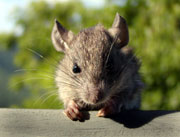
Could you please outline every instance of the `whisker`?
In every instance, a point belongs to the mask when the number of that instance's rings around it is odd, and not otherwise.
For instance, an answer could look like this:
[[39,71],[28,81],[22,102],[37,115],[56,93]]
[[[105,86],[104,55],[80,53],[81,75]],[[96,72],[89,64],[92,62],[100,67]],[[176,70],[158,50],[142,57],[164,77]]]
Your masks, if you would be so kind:
[[[78,82],[74,79],[71,77],[71,79],[69,79],[65,77],[62,78],[67,81],[71,81],[73,83],[77,83],[75,84],[80,85],[80,82]],[[57,76],[59,76],[58,74]],[[62,77],[61,75],[60,77]]]
[[62,104],[58,97],[57,95],[50,105],[51,108],[53,104],[57,102],[59,107],[63,105],[63,102]]
[[43,76],[49,78],[54,79],[54,77],[48,75],[38,74],[38,76]]
[[18,72],[25,71],[37,71],[37,69],[16,69],[18,70],[14,70],[14,72]]
[[40,103],[40,105],[44,104],[49,98],[53,96],[58,95],[57,93],[54,93],[52,94],[45,99]]
[[62,81],[56,81],[58,82],[65,85],[71,86],[75,88],[78,88],[78,85],[75,85],[71,83],[69,83]]
[[26,49],[28,50],[41,58],[44,59],[44,56],[43,56],[37,52],[29,48]]
[[57,68],[57,66],[51,63],[49,60],[39,53],[29,48],[26,49],[38,56],[42,59],[43,59],[50,65],[56,68]]
[[62,66],[61,64],[62,68],[63,66],[66,71],[65,71],[63,70],[61,69],[57,70],[62,72],[74,80],[78,83],[81,83],[81,81],[78,81],[80,80],[76,77],[74,77],[70,74],[69,74],[66,72],[68,69],[66,69],[63,65]]
[[36,69],[30,69],[32,68],[28,69],[20,69],[14,70],[14,73],[21,72],[28,72],[29,70],[29,72],[33,71],[37,71],[44,72],[45,73],[54,75],[55,74],[49,71],[44,71]]
[[106,59],[105,63],[105,67],[106,66],[109,59],[110,54],[112,50],[112,48],[117,40],[118,37],[116,36],[113,41],[110,47],[109,52]]
[[[45,90],[52,89],[57,89],[59,88],[55,86],[53,82],[53,86],[47,87],[44,88],[43,86],[44,91]],[[52,84],[51,83],[51,85],[52,85]]]
[[49,80],[51,78],[27,78],[25,79],[24,79],[15,83],[16,84],[10,85],[9,89],[10,88],[15,87],[17,85],[23,82],[33,80],[35,80],[44,79],[42,80],[47,79]]
[[[133,55],[127,62],[127,63],[124,64],[121,69],[117,75],[119,76],[119,79],[117,80],[113,83],[112,84],[111,90],[113,91],[117,89],[117,88],[121,88],[119,86],[119,84],[118,84],[122,77],[122,73],[123,75],[127,69],[128,66],[131,61],[135,58],[137,58]],[[128,87],[125,87],[123,84],[123,88],[126,88]]]
[[34,107],[43,97],[44,97],[55,92],[57,90],[52,90],[54,91],[50,91],[48,92],[43,94],[39,97],[38,98],[33,104]]
[[[39,37],[37,38],[37,37],[35,38],[40,40],[46,41],[50,44],[52,44],[52,42],[50,38],[43,38]],[[42,56],[42,55],[36,51],[35,51],[30,48],[28,48],[30,52],[31,52],[39,56],[40,57],[39,55],[41,55],[41,57],[45,58]],[[52,56],[49,56],[57,63],[59,63],[59,61]],[[28,43],[28,46],[32,47],[32,44]]]

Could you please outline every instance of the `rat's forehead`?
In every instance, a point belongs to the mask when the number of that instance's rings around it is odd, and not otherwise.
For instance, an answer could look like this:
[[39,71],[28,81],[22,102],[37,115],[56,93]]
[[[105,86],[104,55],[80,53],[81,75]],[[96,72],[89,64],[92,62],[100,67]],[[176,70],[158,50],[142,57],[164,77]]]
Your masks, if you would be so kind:
[[97,68],[101,68],[102,64],[104,61],[106,57],[109,52],[111,44],[111,40],[109,36],[106,31],[102,28],[90,28],[82,31],[77,34],[72,45],[69,53],[75,61],[76,63],[77,61],[79,65],[80,64],[81,67],[85,68],[88,66],[92,66],[92,71],[94,67]]
[[[85,29],[78,33],[73,40],[72,43],[71,47],[69,51],[69,55],[73,57],[75,59],[82,64],[86,66],[88,64],[94,64],[96,62],[96,67],[98,63],[99,64],[102,64],[103,60],[109,52],[108,52],[110,48],[111,42],[110,36],[109,35],[104,28],[100,26],[96,26],[96,27]],[[84,62],[87,61],[87,63]]]
[[99,25],[94,27],[86,29],[85,29],[81,31],[76,35],[74,40],[73,42],[74,48],[86,49],[90,51],[97,50],[103,50],[103,49],[108,47],[110,42],[111,42],[111,41],[110,37],[108,33],[104,28],[103,26],[99,26]]

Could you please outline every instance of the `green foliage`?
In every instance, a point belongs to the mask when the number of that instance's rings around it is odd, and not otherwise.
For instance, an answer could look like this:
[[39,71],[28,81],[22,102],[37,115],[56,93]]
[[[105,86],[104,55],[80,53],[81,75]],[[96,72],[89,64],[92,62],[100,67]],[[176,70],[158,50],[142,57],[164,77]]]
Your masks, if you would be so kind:
[[177,0],[160,0],[158,1],[154,0],[150,1],[140,0],[127,0],[124,5],[115,5],[112,0],[108,0],[106,5],[104,7],[97,9],[89,8],[85,8],[80,2],[58,3],[51,5],[45,2],[32,2],[26,10],[18,9],[14,15],[16,21],[16,25],[22,29],[22,33],[19,37],[14,34],[0,34],[0,45],[6,48],[12,47],[15,45],[18,50],[14,59],[14,63],[21,69],[26,69],[17,72],[16,75],[13,75],[9,84],[12,89],[18,91],[25,88],[31,95],[30,97],[25,99],[21,105],[15,105],[11,107],[40,108],[59,108],[63,106],[59,101],[53,79],[55,70],[55,67],[60,59],[62,58],[63,54],[56,52],[52,45],[50,37],[55,17],[67,28],[77,33],[80,29],[92,26],[100,22],[106,27],[110,27],[117,11],[118,12],[125,17],[129,26],[130,37],[130,41],[129,45],[135,48],[135,53],[142,61],[142,65],[141,72],[146,86],[142,100],[142,109],[180,109],[180,82],[180,67],[179,65],[180,59],[180,5]]
[[142,67],[142,72],[144,75],[144,79],[147,86],[146,91],[143,95],[144,98],[143,103],[143,109],[149,108],[156,109],[180,109],[179,83],[178,82],[180,77],[179,76],[180,68],[179,64],[180,60],[180,47],[179,45],[180,41],[179,36],[180,38],[180,26],[176,25],[179,23],[180,7],[179,3],[172,3],[161,1],[152,1],[148,3],[148,7],[143,9],[136,18],[133,25],[132,25],[130,30],[131,32],[131,38],[134,39],[130,42],[134,45],[133,46],[137,48],[138,54],[142,59],[143,64]]
[[16,41],[17,37],[12,33],[1,33],[0,36],[0,43],[1,47],[0,45],[0,50],[3,50],[12,48],[16,45]]

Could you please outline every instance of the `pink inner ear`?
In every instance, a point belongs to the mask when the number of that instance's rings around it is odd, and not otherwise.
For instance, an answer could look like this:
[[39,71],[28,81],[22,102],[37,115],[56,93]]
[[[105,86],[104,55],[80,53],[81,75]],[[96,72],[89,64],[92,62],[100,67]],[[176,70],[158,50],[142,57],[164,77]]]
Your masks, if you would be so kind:
[[73,37],[74,36],[72,32],[67,30],[56,20],[55,21],[55,22],[51,36],[53,44],[56,50],[59,51],[65,52],[65,49],[66,51],[69,47],[69,45],[67,45],[71,42],[69,41],[72,41]]

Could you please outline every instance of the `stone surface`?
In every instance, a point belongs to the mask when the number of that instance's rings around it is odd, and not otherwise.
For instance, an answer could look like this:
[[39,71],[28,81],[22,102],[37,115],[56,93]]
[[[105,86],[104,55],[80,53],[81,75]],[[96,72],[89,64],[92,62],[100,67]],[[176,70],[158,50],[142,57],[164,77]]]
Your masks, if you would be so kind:
[[96,117],[97,111],[90,111],[90,119],[83,122],[76,121],[72,121],[67,118],[63,115],[62,110],[50,110],[28,109],[0,109],[0,137],[41,137],[39,136],[46,137],[106,137],[180,137],[180,112],[172,111],[135,111],[123,112],[110,118]]

